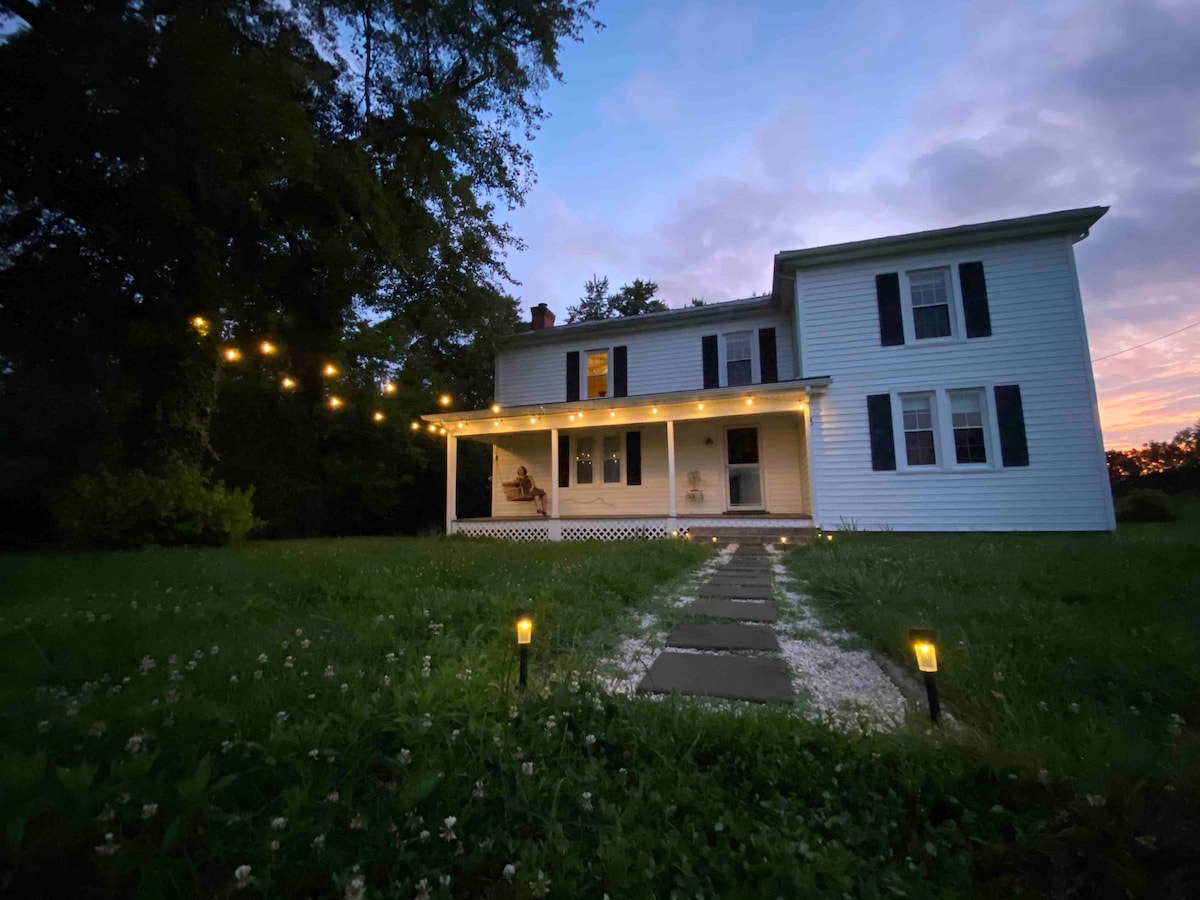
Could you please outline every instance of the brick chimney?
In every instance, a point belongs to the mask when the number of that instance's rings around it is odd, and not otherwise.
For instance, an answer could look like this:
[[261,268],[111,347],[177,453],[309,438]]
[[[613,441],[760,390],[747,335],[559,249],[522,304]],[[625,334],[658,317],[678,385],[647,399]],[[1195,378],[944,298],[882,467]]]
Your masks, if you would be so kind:
[[554,314],[544,302],[532,307],[531,312],[531,326],[533,330],[540,330],[544,328],[554,328],[555,318]]

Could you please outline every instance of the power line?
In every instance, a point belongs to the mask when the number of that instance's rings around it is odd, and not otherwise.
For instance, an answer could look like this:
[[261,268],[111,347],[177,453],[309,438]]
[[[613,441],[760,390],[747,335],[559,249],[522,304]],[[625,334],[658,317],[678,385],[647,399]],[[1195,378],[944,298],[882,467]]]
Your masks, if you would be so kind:
[[1183,332],[1195,327],[1200,326],[1200,321],[1197,321],[1176,330],[1134,346],[1129,347],[1091,360],[1093,363],[1108,359],[1155,343]]

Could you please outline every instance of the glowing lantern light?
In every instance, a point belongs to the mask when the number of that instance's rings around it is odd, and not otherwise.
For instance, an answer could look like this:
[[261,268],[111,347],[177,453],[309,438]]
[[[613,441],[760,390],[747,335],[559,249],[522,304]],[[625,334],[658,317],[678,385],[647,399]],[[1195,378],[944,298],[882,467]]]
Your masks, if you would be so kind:
[[378,423],[379,422],[383,422],[385,419],[385,415],[380,411],[376,411],[373,415],[373,420]]
[[393,382],[388,382],[383,385],[383,393],[390,395],[395,394],[397,390],[397,385]]
[[237,348],[231,347],[225,349],[223,352],[223,356],[226,361],[231,363],[238,362],[241,358],[241,352]]
[[335,410],[339,408],[343,405],[343,401],[339,397],[335,396],[331,396],[328,400],[328,405],[330,408]]
[[679,536],[679,532],[676,530],[672,530],[671,534],[673,538],[677,538]]
[[832,534],[828,534],[830,535],[826,535],[826,539],[828,542],[832,542],[834,538]]
[[935,676],[938,669],[936,646],[937,633],[935,629],[923,628],[909,628],[909,636],[917,662],[918,668],[923,674],[928,700],[931,721],[937,724],[940,714],[940,704]]
[[533,627],[533,621],[528,611],[521,611],[516,624],[516,635],[520,652],[519,685],[520,689],[524,690],[527,684],[529,646],[531,642]]
[[439,404],[444,407],[448,407],[452,403],[452,398],[447,394],[442,394],[439,398]]
[[262,341],[259,345],[259,350],[262,355],[269,356],[277,353],[277,347],[269,341]]
[[714,535],[711,539],[711,542],[714,543],[714,544],[718,542],[718,538]]
[[782,535],[780,540],[782,544],[787,544],[788,542],[788,538],[786,535]]
[[331,378],[337,376],[339,372],[338,368],[331,363],[324,365],[322,372],[325,376]]
[[195,316],[190,321],[191,326],[202,338],[209,334],[211,326],[210,322],[205,318],[201,316]]

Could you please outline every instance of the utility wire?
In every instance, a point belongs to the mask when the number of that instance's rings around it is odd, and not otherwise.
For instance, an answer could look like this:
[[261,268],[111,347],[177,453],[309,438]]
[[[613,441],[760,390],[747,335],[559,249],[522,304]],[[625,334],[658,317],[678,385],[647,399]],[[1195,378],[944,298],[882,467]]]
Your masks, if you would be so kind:
[[1134,346],[1129,347],[1100,357],[1092,358],[1093,363],[1108,359],[1149,345],[1160,341],[1198,326],[1200,326],[1200,321],[1197,321],[1176,330]]

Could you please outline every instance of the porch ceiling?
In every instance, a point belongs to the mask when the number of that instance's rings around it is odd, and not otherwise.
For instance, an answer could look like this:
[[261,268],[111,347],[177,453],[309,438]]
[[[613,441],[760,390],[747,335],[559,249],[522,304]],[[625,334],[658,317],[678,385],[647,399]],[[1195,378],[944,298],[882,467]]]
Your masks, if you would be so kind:
[[562,429],[640,424],[802,411],[806,401],[823,393],[830,382],[828,376],[757,385],[615,398],[604,398],[537,405],[529,405],[460,412],[439,412],[422,415],[423,421],[444,427],[459,438]]

